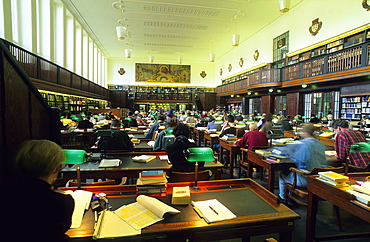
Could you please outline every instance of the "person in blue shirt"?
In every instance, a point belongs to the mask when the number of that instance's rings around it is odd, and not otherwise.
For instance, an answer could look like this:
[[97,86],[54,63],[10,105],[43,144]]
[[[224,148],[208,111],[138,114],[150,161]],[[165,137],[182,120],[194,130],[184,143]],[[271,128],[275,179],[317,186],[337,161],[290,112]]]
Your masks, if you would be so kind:
[[213,116],[209,116],[209,119],[210,117],[208,124],[207,123],[207,128],[208,130],[215,129],[216,131],[217,127],[217,124],[215,122],[215,118]]
[[165,124],[165,123],[164,119],[165,120],[164,116],[160,115],[162,116],[159,116],[157,122],[153,124],[150,128],[148,132],[145,136],[147,139],[152,139],[155,132],[156,131],[158,131],[160,126]]
[[167,128],[159,133],[158,136],[157,136],[153,147],[153,151],[159,151],[166,150],[166,147],[174,142],[174,137],[166,137],[167,133],[169,130],[173,131],[173,129],[176,125],[173,121],[169,121],[168,123],[167,121]]
[[[299,170],[310,171],[315,167],[322,168],[327,167],[327,163],[325,153],[325,145],[315,138],[313,134],[315,130],[315,126],[312,124],[308,124],[303,126],[300,135],[303,139],[299,141],[295,144],[291,144],[284,147],[277,149],[281,151],[281,155],[285,155],[291,159]],[[292,183],[294,178],[293,172],[285,171],[280,173],[279,182],[279,197],[283,202],[284,196],[284,189],[286,183]],[[297,174],[297,186],[307,187],[307,177],[299,174]]]

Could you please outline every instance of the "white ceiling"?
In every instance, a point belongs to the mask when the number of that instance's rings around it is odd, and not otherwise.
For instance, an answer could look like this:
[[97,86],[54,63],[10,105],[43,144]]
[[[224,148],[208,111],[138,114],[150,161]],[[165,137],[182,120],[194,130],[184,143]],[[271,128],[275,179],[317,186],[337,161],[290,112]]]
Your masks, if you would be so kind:
[[[129,34],[122,42],[117,39],[115,27],[119,25],[117,21],[122,18],[120,10],[112,7],[112,3],[121,1],[119,0],[62,0],[70,11],[103,51],[108,58],[125,60],[124,48],[132,48],[132,60],[139,62],[147,62],[150,55],[154,56],[154,63],[176,63],[180,55],[183,60],[183,64],[194,62],[208,62],[213,42],[213,51],[216,55],[216,59],[225,54],[232,49],[231,36],[235,33],[240,35],[240,42],[242,42],[267,25],[281,16],[279,9],[278,0],[123,0],[124,11],[122,15]],[[291,9],[304,0],[291,0]],[[232,20],[237,13],[239,20]]]

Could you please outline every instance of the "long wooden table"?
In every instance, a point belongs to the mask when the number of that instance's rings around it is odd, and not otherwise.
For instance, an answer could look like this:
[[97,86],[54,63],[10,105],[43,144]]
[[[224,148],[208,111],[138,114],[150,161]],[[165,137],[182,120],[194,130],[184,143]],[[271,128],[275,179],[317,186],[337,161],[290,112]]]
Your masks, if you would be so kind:
[[[91,162],[87,162],[80,165],[80,172],[82,180],[89,179],[103,179],[110,178],[119,179],[123,177],[132,178],[138,178],[138,173],[144,170],[162,170],[166,171],[169,176],[172,165],[166,161],[161,161],[158,157],[154,160],[147,163],[134,162],[131,156],[115,155],[113,156],[108,156],[108,158],[117,158],[122,160],[121,165],[117,167],[99,168],[100,161],[96,160]],[[215,164],[209,161],[205,162],[205,166],[200,168],[200,170],[211,170],[216,179],[221,179],[222,169],[224,167],[219,161]],[[66,167],[61,170],[61,173],[63,182],[67,182],[68,180],[77,178],[76,165],[71,167]],[[141,153],[136,154],[141,156]],[[151,155],[150,152],[146,154]]]
[[202,140],[204,140],[204,138],[205,130],[203,129],[194,128],[193,133],[194,131],[194,140],[197,145],[200,146],[202,145]]
[[[308,196],[307,218],[306,229],[306,242],[317,241],[314,239],[324,239],[328,240],[339,239],[347,239],[353,237],[357,238],[364,237],[370,237],[370,233],[366,231],[368,233],[354,234],[345,234],[344,236],[338,235],[316,237],[316,217],[318,209],[319,200],[323,199],[341,208],[363,220],[370,223],[370,207],[362,204],[355,201],[351,194],[334,186],[325,183],[315,178],[318,176],[309,176],[308,179],[308,187],[307,187],[309,195]],[[353,173],[346,175],[350,177],[351,182],[354,182],[355,179],[364,181],[364,178],[370,175],[370,173]]]
[[213,134],[206,132],[204,132],[204,145],[205,147],[209,147],[213,149],[213,145],[219,143],[219,134],[215,133],[211,133]]
[[295,166],[294,163],[276,163],[268,161],[261,155],[254,152],[255,151],[248,150],[247,154],[248,158],[248,166],[247,177],[252,178],[253,168],[253,164],[259,165],[260,166],[268,170],[268,190],[272,192],[274,192],[275,172],[276,171],[283,170],[287,170],[291,167]]
[[[158,199],[182,211],[178,214],[169,216],[163,220],[146,228],[142,229],[141,235],[123,238],[126,240],[135,241],[142,239],[168,241],[208,241],[237,238],[241,238],[245,241],[249,242],[251,236],[275,233],[279,233],[279,241],[289,242],[292,241],[292,232],[294,229],[294,222],[301,217],[281,203],[279,205],[277,197],[251,179],[237,179],[233,180],[224,180],[199,182],[200,192],[195,192],[191,191],[191,200],[198,201],[216,198],[233,212],[238,218],[208,224],[196,214],[191,205],[171,205],[172,188],[182,186],[193,186],[193,182],[175,183],[167,183],[167,197]],[[83,187],[83,189],[96,193],[105,192],[114,210],[123,205],[131,203],[135,201],[135,191],[136,187],[132,185],[127,185],[123,186],[107,186]],[[67,230],[67,235],[71,237],[71,240],[86,241],[90,241],[93,234],[94,218],[92,210],[88,210],[85,214],[80,228]]]
[[[236,146],[235,143],[236,142],[232,142],[219,138],[220,148],[220,155],[219,160],[222,161],[224,150],[223,152],[224,149],[229,151],[229,160],[227,165],[224,170],[228,174],[230,178],[231,178],[235,177],[233,175],[234,164],[236,161],[237,154],[241,153],[240,152],[240,147]],[[229,171],[226,169],[228,166],[229,170]]]

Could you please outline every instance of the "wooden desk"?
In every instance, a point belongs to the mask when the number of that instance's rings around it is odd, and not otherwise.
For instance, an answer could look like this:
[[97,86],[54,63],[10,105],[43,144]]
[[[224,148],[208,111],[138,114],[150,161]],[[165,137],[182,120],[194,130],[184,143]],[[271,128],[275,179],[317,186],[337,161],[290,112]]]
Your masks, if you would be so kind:
[[[123,153],[119,154],[109,154],[107,158],[115,158],[123,160],[119,167],[99,168],[100,159],[95,159],[94,161],[81,164],[80,169],[81,179],[100,179],[113,178],[120,179],[123,177],[134,178],[138,178],[138,173],[144,170],[165,170],[170,176],[170,169],[173,166],[166,161],[161,161],[158,157],[154,160],[147,163],[134,162],[131,157]],[[222,169],[224,167],[219,161],[215,164],[209,161],[207,161],[204,166],[199,170],[211,170],[213,175],[215,175],[215,179],[221,179]],[[76,165],[71,167],[66,167],[61,170],[62,178],[63,182],[67,182],[68,180],[77,178]],[[167,154],[163,153],[156,154],[159,152],[153,152],[153,155],[165,155]],[[135,155],[140,156],[138,155],[144,154],[139,152]],[[146,153],[146,155],[152,155],[151,153]],[[131,155],[135,156],[132,152]]]
[[201,146],[202,140],[204,140],[204,135],[205,131],[204,129],[200,129],[200,130],[196,128],[195,127],[193,131],[194,133],[194,139],[195,143],[199,146]]
[[227,169],[224,169],[227,174],[229,174],[229,178],[233,178],[233,174],[234,164],[238,153],[239,155],[240,151],[240,147],[236,146],[235,143],[236,142],[229,142],[221,138],[219,138],[220,148],[220,154],[219,161],[222,161],[223,155],[223,149],[225,149],[229,151],[229,163],[228,165],[229,171],[225,170]]
[[334,147],[334,139],[330,138],[321,137],[319,136],[318,140],[319,140],[325,145],[330,147]]
[[[137,241],[141,239],[168,241],[190,241],[208,241],[237,238],[241,238],[245,241],[250,241],[251,236],[275,233],[279,233],[279,241],[289,242],[292,241],[292,232],[294,229],[294,221],[300,218],[300,216],[282,204],[278,204],[277,197],[255,182],[250,179],[236,179],[234,180],[210,181],[202,181],[198,183],[201,190],[198,192],[191,191],[191,199],[196,201],[216,198],[238,216],[234,219],[208,224],[196,214],[191,205],[184,206],[178,205],[171,205],[172,189],[175,186],[193,186],[193,182],[175,183],[171,183],[167,184],[167,197],[158,199],[168,204],[181,211],[181,213],[164,218],[166,219],[141,230],[142,234],[134,237],[126,237],[132,241]],[[126,186],[107,186],[83,187],[83,189],[97,193],[105,192],[114,210],[124,204],[128,204],[135,201],[135,191],[136,187],[132,185]],[[93,212],[90,210],[85,213],[81,227],[77,229],[71,229],[66,232],[71,238],[80,241],[90,241],[93,233],[94,219]],[[109,196],[111,192],[116,193],[125,193]],[[72,188],[60,188],[63,190]]]
[[146,151],[153,151],[153,147],[148,145],[147,142],[148,141],[142,141],[138,144],[135,144],[134,146],[134,150],[135,152]]
[[[370,207],[365,205],[363,206],[358,205],[354,202],[351,194],[345,191],[331,185],[325,183],[315,178],[316,176],[309,176],[308,179],[308,187],[307,187],[309,195],[308,196],[307,217],[306,230],[306,242],[310,242],[321,237],[316,237],[316,217],[318,210],[318,202],[322,199],[327,201],[341,208],[363,220],[370,223]],[[363,182],[365,177],[370,175],[370,173],[353,173],[348,175],[353,183],[353,178],[361,179]],[[332,237],[333,238],[339,239],[341,235],[333,236],[322,236],[328,238]],[[370,233],[360,233],[363,235],[367,235],[369,238]],[[352,237],[357,237],[354,233]],[[349,236],[344,238],[350,238]]]
[[295,167],[294,163],[275,163],[267,161],[263,156],[258,154],[253,151],[248,150],[248,169],[247,176],[252,179],[253,167],[253,163],[262,167],[268,170],[268,190],[272,192],[274,192],[275,172],[276,171],[283,170],[287,170],[291,167]]
[[[147,163],[134,162],[130,156],[122,156],[118,158],[122,160],[122,163],[117,167],[103,168],[99,168],[100,162],[87,162],[80,165],[81,177],[82,180],[87,179],[103,179],[110,178],[121,179],[122,177],[133,178],[138,178],[138,173],[144,170],[163,170],[168,172],[172,166],[166,161],[161,161],[158,157],[154,160]],[[77,176],[76,171],[76,165],[71,167],[62,168],[61,172],[63,180],[66,182],[71,179],[76,179]]]
[[[205,147],[209,147],[213,149],[213,145],[219,143],[219,134],[215,133],[211,134],[207,132],[204,132],[204,145]],[[208,142],[209,140],[209,144],[208,146]]]

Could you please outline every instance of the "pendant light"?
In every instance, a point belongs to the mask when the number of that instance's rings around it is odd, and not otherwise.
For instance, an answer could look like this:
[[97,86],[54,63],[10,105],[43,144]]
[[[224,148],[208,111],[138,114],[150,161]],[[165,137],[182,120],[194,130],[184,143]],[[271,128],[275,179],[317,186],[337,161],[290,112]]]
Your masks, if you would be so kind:
[[290,2],[292,1],[288,0],[278,0],[279,8],[281,13],[285,13],[289,11],[290,7]]
[[210,62],[215,62],[215,54],[213,52],[213,48],[214,40],[212,40],[211,43],[211,53],[209,55]]

